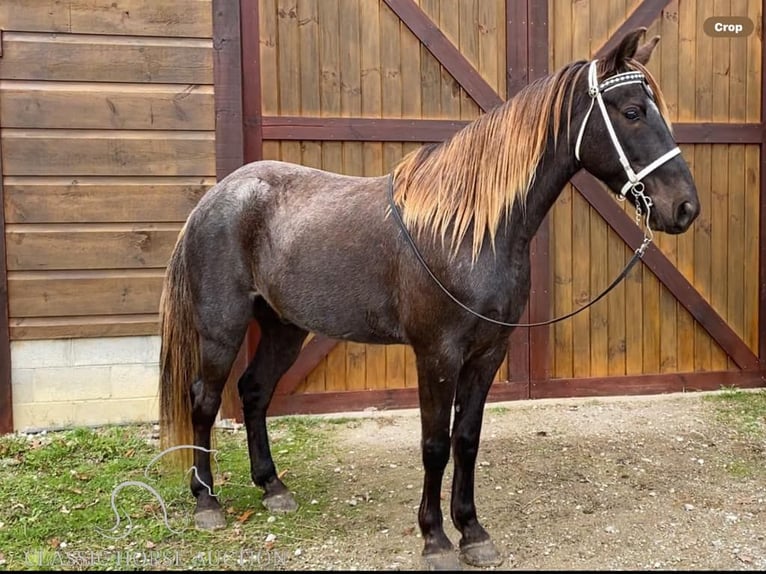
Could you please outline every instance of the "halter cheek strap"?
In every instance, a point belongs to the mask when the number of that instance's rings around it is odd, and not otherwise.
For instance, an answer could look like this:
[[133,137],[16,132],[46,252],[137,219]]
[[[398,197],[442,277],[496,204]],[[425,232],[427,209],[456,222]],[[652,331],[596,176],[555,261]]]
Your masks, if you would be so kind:
[[642,181],[645,177],[670,160],[681,153],[680,147],[676,147],[670,150],[652,162],[637,173],[633,169],[619,141],[606,109],[602,94],[603,93],[620,86],[639,83],[645,85],[646,79],[642,72],[635,71],[622,73],[611,77],[598,84],[597,71],[597,60],[592,60],[589,65],[588,76],[589,94],[591,98],[591,103],[580,128],[575,147],[575,157],[580,162],[580,149],[585,128],[595,103],[597,103],[613,145],[617,153],[628,180],[620,190],[620,196],[624,199],[628,192],[632,190],[637,198],[643,201],[647,210],[651,207],[651,199],[642,194],[644,187]]

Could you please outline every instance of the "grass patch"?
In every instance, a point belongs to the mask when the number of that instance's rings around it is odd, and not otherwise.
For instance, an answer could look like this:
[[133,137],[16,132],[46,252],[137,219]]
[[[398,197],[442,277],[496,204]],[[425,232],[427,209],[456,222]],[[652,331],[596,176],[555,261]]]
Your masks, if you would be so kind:
[[718,420],[741,433],[753,438],[763,438],[766,434],[766,390],[748,391],[735,388],[724,388],[721,392],[714,395],[708,395],[704,398],[715,405]]
[[[189,473],[172,472],[158,463],[145,472],[148,463],[160,452],[150,425],[88,429],[82,428],[43,435],[11,435],[0,438],[0,567],[13,570],[218,569],[286,569],[300,547],[322,539],[331,498],[339,487],[331,483],[333,476],[316,461],[332,450],[328,440],[334,425],[319,419],[292,417],[269,420],[272,451],[278,468],[298,500],[299,510],[294,514],[270,516],[261,504],[262,491],[252,485],[245,431],[217,430],[217,466],[214,465],[215,489],[226,512],[228,528],[213,533],[196,531],[191,520],[195,502],[188,488]],[[120,515],[119,522],[111,504],[112,497]]]

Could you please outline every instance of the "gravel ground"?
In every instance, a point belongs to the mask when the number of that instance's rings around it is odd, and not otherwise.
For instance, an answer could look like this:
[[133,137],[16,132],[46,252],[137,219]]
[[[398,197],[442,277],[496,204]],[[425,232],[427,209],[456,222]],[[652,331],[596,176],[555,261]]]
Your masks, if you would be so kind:
[[[629,398],[515,402],[489,406],[484,422],[477,474],[476,497],[479,517],[506,559],[498,569],[597,570],[609,569],[720,570],[766,570],[766,490],[763,439],[737,431],[718,420],[715,404],[698,394]],[[346,483],[347,496],[333,502],[345,518],[351,505],[354,509],[342,532],[329,527],[320,544],[305,547],[289,566],[299,569],[422,569],[422,542],[416,525],[422,478],[419,448],[419,421],[416,410],[394,413],[374,412],[337,427],[336,449],[317,463]],[[443,512],[447,516],[451,473],[449,466],[443,490]],[[460,538],[450,523],[446,531],[455,544]]]

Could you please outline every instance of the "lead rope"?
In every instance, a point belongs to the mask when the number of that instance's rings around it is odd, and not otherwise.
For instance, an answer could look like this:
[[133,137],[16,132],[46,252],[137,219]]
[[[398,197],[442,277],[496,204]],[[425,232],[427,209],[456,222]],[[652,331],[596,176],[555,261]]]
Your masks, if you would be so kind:
[[[602,293],[588,303],[573,311],[556,318],[534,323],[510,323],[493,319],[473,310],[458,299],[448,290],[429,267],[403,220],[394,199],[393,173],[389,178],[388,192],[390,208],[405,238],[410,245],[417,259],[436,285],[455,303],[464,310],[478,318],[497,325],[507,327],[534,327],[550,325],[567,319],[581,312],[596,303],[619,284],[642,257],[651,241],[651,230],[648,225],[648,220],[651,204],[651,199],[641,194],[647,201],[646,208],[646,227],[649,234],[645,234],[642,243],[635,251],[633,256],[622,271]],[[641,214],[637,199],[636,209],[637,217],[640,226]]]

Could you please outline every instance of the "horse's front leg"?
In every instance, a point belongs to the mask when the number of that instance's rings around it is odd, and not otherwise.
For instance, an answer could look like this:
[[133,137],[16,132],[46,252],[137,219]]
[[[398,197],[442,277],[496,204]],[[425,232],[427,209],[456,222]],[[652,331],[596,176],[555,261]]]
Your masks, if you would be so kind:
[[469,565],[482,567],[501,565],[503,559],[487,532],[478,521],[474,498],[475,482],[475,467],[479,446],[484,407],[487,395],[495,375],[506,353],[507,347],[504,341],[495,348],[479,357],[470,359],[462,368],[456,391],[455,404],[455,415],[452,436],[454,463],[454,472],[451,502],[451,515],[454,525],[463,534],[460,543],[460,558]]
[[416,350],[417,360],[419,399],[421,416],[422,436],[421,443],[423,464],[425,472],[421,503],[418,516],[419,524],[424,541],[423,557],[429,570],[453,570],[459,568],[459,562],[455,554],[453,545],[445,533],[443,527],[443,517],[441,509],[441,490],[444,472],[450,455],[450,418],[456,383],[460,368],[459,363],[444,357],[428,353],[419,353]]

